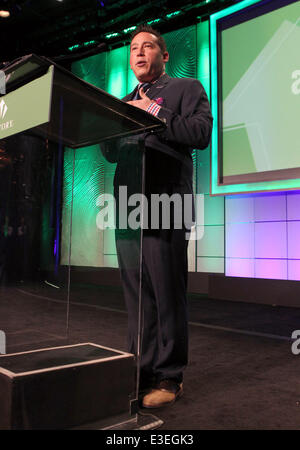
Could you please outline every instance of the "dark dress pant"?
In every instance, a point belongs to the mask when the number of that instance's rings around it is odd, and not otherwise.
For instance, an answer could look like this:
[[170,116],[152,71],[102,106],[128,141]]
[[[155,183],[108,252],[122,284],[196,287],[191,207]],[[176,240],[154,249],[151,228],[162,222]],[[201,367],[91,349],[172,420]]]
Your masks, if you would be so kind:
[[[188,265],[187,258],[187,250],[188,242],[185,229],[170,229],[168,230],[144,230],[142,250],[142,299],[141,356],[140,364],[141,372],[141,383],[145,382],[154,378],[158,381],[165,379],[172,379],[180,383],[183,378],[183,371],[188,361],[188,334],[187,301],[186,297]],[[131,238],[124,236],[116,231],[116,241],[118,258],[128,315],[128,348],[131,353],[136,354],[137,348],[139,307],[139,289],[140,271],[139,267],[140,257],[140,233],[136,233],[135,237]]]

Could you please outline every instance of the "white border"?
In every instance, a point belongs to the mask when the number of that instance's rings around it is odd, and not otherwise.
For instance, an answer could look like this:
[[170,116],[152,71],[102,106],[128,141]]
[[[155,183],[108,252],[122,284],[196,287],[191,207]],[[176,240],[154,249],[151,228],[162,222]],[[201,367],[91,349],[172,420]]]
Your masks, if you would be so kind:
[[118,353],[120,355],[104,358],[100,358],[93,360],[86,361],[78,363],[68,364],[30,371],[25,372],[15,373],[4,368],[0,367],[0,374],[4,374],[10,378],[18,378],[27,375],[49,372],[51,371],[64,369],[70,367],[77,367],[85,365],[90,365],[100,361],[104,362],[117,359],[122,359],[128,357],[133,357],[134,355],[129,353],[92,343],[88,342],[87,343],[83,343],[64,346],[52,347],[22,352],[3,355],[0,355],[0,366],[1,364],[1,358],[5,358],[13,356],[52,350],[89,345]]

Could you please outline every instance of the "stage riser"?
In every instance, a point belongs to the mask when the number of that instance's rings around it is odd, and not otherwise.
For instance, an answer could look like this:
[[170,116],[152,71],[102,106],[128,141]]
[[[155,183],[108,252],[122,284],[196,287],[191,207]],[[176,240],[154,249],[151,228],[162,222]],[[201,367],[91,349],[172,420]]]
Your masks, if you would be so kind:
[[[2,373],[0,375],[0,429],[12,430],[49,429],[66,429],[124,414],[130,413],[130,397],[134,390],[134,356],[130,356],[117,359],[98,361],[77,366],[63,368],[59,367],[36,373],[17,375],[11,378]],[[35,357],[34,351],[31,357]]]

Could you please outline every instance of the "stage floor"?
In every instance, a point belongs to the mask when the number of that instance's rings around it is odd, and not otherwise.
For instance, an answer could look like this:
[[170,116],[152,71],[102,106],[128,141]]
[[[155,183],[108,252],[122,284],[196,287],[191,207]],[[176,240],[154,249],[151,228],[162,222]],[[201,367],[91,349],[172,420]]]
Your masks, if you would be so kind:
[[[185,373],[184,386],[184,396],[171,407],[152,411],[164,421],[163,430],[242,429],[298,429],[300,421],[300,389],[299,385],[300,355],[294,355],[291,350],[291,335],[294,330],[300,329],[300,309],[212,300],[200,295],[189,295],[190,363]],[[7,352],[17,352],[50,346],[92,342],[126,352],[127,317],[121,289],[117,287],[99,287],[84,285],[72,286],[69,309],[66,303],[66,293],[61,289],[55,289],[43,283],[37,286],[17,285],[0,291],[0,329],[6,332]],[[70,325],[66,334],[66,322]]]

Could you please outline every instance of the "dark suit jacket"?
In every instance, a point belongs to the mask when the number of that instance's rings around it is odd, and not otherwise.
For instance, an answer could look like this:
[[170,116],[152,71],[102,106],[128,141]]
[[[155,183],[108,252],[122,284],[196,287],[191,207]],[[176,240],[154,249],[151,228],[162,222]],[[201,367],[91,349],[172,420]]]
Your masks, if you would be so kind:
[[[109,161],[118,163],[114,181],[115,187],[122,185],[128,185],[128,195],[134,192],[140,192],[139,188],[141,168],[138,153],[138,139],[145,139],[146,153],[146,170],[145,193],[191,194],[193,190],[193,168],[192,153],[193,149],[204,149],[209,145],[213,121],[207,96],[202,85],[198,80],[189,78],[171,78],[165,73],[151,87],[147,92],[147,96],[160,104],[161,108],[157,117],[166,122],[166,129],[158,134],[148,133],[121,139],[101,147],[103,153]],[[133,99],[137,88],[123,99],[126,102]]]

